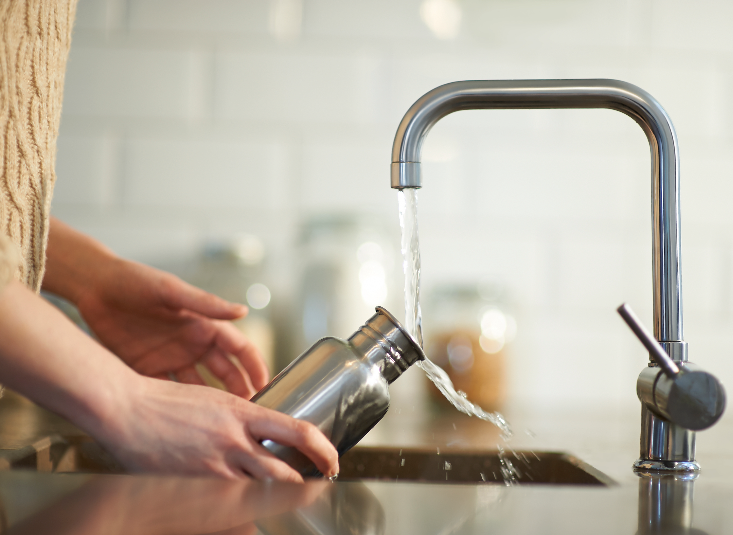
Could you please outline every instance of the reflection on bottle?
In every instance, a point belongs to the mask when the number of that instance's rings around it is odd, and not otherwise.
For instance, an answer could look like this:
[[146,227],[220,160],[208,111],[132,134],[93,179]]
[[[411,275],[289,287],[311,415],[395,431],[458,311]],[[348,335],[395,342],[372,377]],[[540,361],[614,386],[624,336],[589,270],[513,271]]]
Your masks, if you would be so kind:
[[331,489],[321,494],[312,505],[271,518],[257,521],[256,525],[264,535],[383,535],[386,531],[386,517],[381,504],[375,495],[361,482],[345,482],[332,485]]
[[698,473],[675,474],[653,473],[639,473],[639,492],[638,535],[707,535],[704,531],[692,527],[693,513],[694,480],[698,477]]

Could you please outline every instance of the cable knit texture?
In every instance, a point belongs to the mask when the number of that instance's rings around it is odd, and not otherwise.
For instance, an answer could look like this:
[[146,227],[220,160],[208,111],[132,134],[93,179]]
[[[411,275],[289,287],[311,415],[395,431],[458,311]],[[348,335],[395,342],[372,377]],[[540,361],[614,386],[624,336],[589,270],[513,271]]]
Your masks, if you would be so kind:
[[71,31],[76,8],[76,0],[0,0],[0,289],[14,277],[36,291],[40,289],[45,263],[45,253],[48,236],[50,204],[55,180],[56,143],[60,119],[65,69],[71,40]]

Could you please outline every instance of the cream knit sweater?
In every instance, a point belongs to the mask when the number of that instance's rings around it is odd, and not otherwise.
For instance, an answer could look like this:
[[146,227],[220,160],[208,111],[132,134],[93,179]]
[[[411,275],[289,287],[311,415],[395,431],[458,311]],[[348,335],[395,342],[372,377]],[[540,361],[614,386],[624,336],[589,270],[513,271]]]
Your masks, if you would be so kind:
[[56,177],[55,172],[56,143],[60,121],[64,76],[77,0],[0,0],[0,289],[15,277],[37,292],[40,288],[45,266],[45,253],[48,236],[50,203]]

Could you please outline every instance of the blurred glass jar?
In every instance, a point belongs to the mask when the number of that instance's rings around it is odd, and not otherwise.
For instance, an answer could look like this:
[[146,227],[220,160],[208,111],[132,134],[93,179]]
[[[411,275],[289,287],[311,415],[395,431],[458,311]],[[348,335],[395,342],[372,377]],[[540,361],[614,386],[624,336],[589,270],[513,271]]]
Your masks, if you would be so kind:
[[291,359],[325,336],[347,337],[353,330],[353,326],[363,324],[363,318],[372,315],[375,306],[382,306],[392,311],[402,301],[392,282],[400,279],[396,271],[397,263],[395,247],[396,241],[381,224],[370,219],[351,214],[334,214],[310,218],[303,224],[297,249],[301,268],[298,294],[297,317],[294,322],[298,327]]
[[[500,410],[507,394],[506,360],[507,350],[516,332],[516,323],[512,315],[508,313],[502,290],[498,284],[476,284],[466,285],[441,285],[434,288],[429,294],[426,305],[426,353],[429,358],[447,372],[457,390],[465,392],[468,399],[488,411]],[[432,397],[441,405],[450,406],[442,394],[430,383],[429,388]]]
[[[239,234],[225,241],[213,240],[206,242],[185,279],[196,286],[230,301],[245,304],[250,308],[246,317],[232,322],[259,349],[265,362],[272,374],[274,370],[275,337],[270,315],[271,294],[265,268],[265,246],[258,237],[250,234]],[[208,383],[218,385],[216,379],[206,370],[199,366],[199,371]]]

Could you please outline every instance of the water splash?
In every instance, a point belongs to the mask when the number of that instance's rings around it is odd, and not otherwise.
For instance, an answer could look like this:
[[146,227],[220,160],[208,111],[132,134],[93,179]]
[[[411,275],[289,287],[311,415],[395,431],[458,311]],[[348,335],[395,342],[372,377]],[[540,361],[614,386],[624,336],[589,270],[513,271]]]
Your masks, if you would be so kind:
[[418,364],[425,372],[428,377],[455,408],[461,412],[478,418],[491,423],[500,429],[504,440],[508,440],[512,435],[511,427],[500,413],[496,412],[491,413],[483,410],[480,406],[468,400],[465,393],[461,391],[456,391],[449,377],[445,371],[428,359],[427,359],[418,363]]
[[[398,191],[399,216],[402,233],[401,247],[403,258],[403,267],[405,278],[405,327],[418,343],[423,347],[422,321],[420,303],[420,288],[421,266],[417,212],[418,199],[417,194],[417,189],[409,188]],[[511,428],[499,412],[489,413],[467,399],[465,393],[456,390],[446,371],[427,359],[416,364],[425,371],[428,377],[457,410],[466,414],[477,417],[493,424],[501,430],[503,439],[507,441],[512,434]]]
[[518,479],[522,478],[522,474],[519,470],[508,457],[502,446],[498,446],[499,451],[498,456],[500,463],[500,471],[506,486],[512,486],[518,483]]

